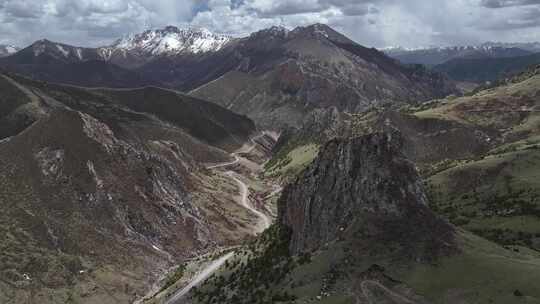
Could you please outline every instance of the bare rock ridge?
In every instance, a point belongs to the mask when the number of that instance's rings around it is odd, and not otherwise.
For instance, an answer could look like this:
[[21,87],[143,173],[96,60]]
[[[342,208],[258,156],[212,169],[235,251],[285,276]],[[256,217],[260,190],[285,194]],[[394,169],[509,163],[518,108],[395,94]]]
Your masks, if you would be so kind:
[[[317,24],[310,26],[297,28],[291,31],[278,28],[272,28],[260,31],[237,41],[213,56],[201,59],[203,63],[213,62],[212,71],[218,71],[213,80],[199,86],[200,79],[185,79],[178,86],[188,90],[198,87],[190,92],[195,96],[218,103],[236,112],[248,115],[260,125],[276,128],[282,126],[298,126],[304,116],[313,109],[335,107],[341,111],[352,112],[361,112],[373,107],[417,102],[456,93],[455,87],[442,76],[422,68],[405,66],[376,50],[361,46],[326,25]],[[219,56],[223,56],[223,60],[215,61]],[[155,79],[167,83],[165,78]],[[235,63],[233,67],[227,66]]]
[[451,225],[440,219],[428,208],[426,195],[420,178],[412,163],[405,159],[401,152],[402,138],[397,132],[386,133],[381,132],[350,140],[334,139],[325,145],[314,162],[290,185],[284,191],[279,201],[279,222],[291,229],[290,252],[294,254],[316,250],[329,243],[356,230],[361,231],[361,238],[369,242],[379,243],[398,242],[402,251],[402,256],[422,260],[429,260],[454,248],[454,231]]

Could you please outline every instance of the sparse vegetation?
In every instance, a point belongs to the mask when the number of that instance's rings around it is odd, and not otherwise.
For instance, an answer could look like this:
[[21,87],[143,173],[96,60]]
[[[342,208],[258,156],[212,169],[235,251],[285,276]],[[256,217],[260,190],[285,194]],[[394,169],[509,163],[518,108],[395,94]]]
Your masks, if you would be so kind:
[[183,264],[179,266],[168,276],[163,285],[158,293],[163,291],[167,289],[174,284],[184,276],[185,268],[186,270],[186,266],[187,265]]
[[278,283],[296,265],[288,252],[289,237],[286,229],[277,225],[273,225],[262,234],[259,239],[251,242],[237,254],[239,258],[227,264],[225,273],[215,275],[202,286],[193,292],[193,298],[200,303],[228,302],[235,303],[273,303],[272,301],[278,299],[286,299],[291,300],[295,298],[285,292],[273,292],[268,287]]

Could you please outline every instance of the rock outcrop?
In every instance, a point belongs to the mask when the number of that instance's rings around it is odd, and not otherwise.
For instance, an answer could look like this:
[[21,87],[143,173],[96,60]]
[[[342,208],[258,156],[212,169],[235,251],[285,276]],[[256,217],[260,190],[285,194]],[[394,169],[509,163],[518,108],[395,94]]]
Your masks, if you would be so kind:
[[402,138],[397,132],[376,133],[349,140],[335,139],[327,143],[321,150],[316,160],[290,185],[285,189],[279,201],[279,222],[291,229],[290,252],[294,254],[316,250],[346,235],[352,235],[356,238],[365,240],[365,244],[397,244],[402,256],[418,260],[427,260],[453,248],[453,230],[452,226],[435,216],[427,205],[427,200],[422,183],[414,166],[401,153]]

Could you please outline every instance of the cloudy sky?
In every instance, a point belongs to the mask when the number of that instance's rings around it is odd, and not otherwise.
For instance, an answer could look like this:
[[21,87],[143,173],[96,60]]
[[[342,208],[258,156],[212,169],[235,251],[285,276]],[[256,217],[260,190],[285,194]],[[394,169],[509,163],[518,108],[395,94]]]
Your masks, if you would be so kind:
[[0,0],[0,43],[8,43],[23,46],[42,38],[83,46],[94,46],[106,44],[125,34],[168,25],[204,27],[214,31],[239,36],[273,25],[291,27],[316,23],[325,23],[344,33],[361,44],[377,47],[394,46],[414,47],[436,45],[474,44],[487,41],[520,42],[540,41],[540,0],[197,0]]

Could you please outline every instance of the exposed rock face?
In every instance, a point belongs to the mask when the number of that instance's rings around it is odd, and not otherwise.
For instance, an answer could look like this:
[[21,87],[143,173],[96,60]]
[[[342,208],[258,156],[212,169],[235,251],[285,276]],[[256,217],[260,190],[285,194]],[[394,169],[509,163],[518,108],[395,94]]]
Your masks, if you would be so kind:
[[327,143],[311,166],[292,184],[287,187],[279,201],[279,222],[292,230],[290,249],[293,254],[315,250],[345,234],[360,232],[358,237],[378,243],[398,242],[404,254],[415,259],[427,259],[438,254],[447,247],[452,247],[453,230],[450,225],[436,217],[427,206],[427,199],[420,179],[413,165],[403,157],[400,151],[402,139],[398,133],[375,133],[366,136],[348,140],[336,139]]
[[[457,93],[456,88],[441,75],[419,67],[404,66],[380,52],[359,45],[324,24],[305,27],[300,27],[290,32],[276,28],[261,31],[230,45],[212,56],[205,57],[201,62],[212,62],[212,71],[223,72],[201,86],[196,86],[201,82],[191,79],[178,84],[180,88],[191,90],[191,94],[220,104],[238,113],[247,115],[265,128],[298,127],[308,113],[315,109],[324,109],[335,107],[341,111],[352,112],[362,112],[374,107],[412,103]],[[168,83],[167,79],[160,77],[159,82]],[[224,67],[236,62],[235,67]],[[167,69],[167,77],[173,76]]]
[[[111,303],[101,299],[107,293],[117,303],[131,303],[156,280],[160,272],[199,251],[234,242],[250,232],[244,228],[241,218],[227,212],[237,204],[224,193],[217,198],[213,194],[221,190],[220,179],[207,171],[201,163],[229,161],[229,153],[223,149],[235,150],[244,143],[254,130],[254,122],[212,104],[156,88],[146,88],[134,90],[93,90],[36,82],[16,76],[0,75],[0,195],[0,303],[50,303],[65,302],[64,290],[68,290],[77,303]],[[31,119],[10,120],[14,113],[27,113]],[[93,273],[103,273],[107,283]]]

